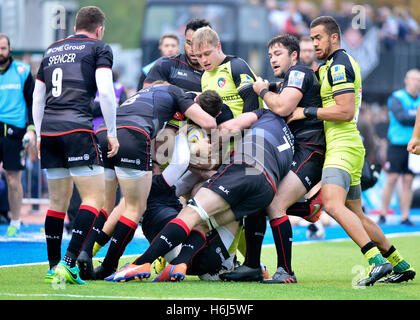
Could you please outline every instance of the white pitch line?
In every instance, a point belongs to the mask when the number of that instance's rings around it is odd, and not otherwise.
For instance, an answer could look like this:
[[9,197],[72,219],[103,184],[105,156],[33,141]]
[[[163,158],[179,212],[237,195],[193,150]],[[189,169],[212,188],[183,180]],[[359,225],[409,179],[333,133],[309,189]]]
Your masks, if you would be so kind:
[[210,297],[197,297],[191,298],[169,297],[149,297],[127,296],[100,296],[86,295],[64,294],[31,294],[9,293],[4,293],[0,292],[0,296],[4,296],[17,297],[21,298],[24,297],[64,297],[71,298],[94,299],[111,299],[113,300],[118,299],[141,300],[231,300],[230,298]]

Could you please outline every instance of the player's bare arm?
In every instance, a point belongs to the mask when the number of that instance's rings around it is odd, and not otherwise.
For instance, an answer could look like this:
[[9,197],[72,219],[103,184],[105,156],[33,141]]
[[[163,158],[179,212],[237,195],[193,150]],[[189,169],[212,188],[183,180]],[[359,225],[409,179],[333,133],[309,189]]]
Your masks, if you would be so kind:
[[[351,121],[354,117],[354,113],[355,111],[354,107],[355,103],[354,93],[347,93],[336,96],[334,99],[336,104],[330,107],[326,108],[316,108],[316,118],[322,120],[326,121],[339,122],[346,122]],[[298,107],[288,118],[287,123],[298,120],[306,118],[304,108]]]
[[[263,95],[263,99],[269,109],[275,113],[283,117],[288,116],[295,110],[301,100],[303,96],[302,92],[295,88],[289,87],[285,87],[280,94],[269,91]],[[256,82],[254,82],[253,87],[254,91],[260,96],[264,89],[267,90],[269,89],[269,85],[268,81],[258,77]]]
[[416,120],[411,139],[407,146],[407,150],[409,153],[416,154],[420,154],[420,108],[418,108],[417,111],[416,116]]
[[189,109],[185,111],[184,115],[196,123],[197,125],[206,130],[214,129],[218,127],[217,126],[216,119],[203,110],[199,105],[195,103]]

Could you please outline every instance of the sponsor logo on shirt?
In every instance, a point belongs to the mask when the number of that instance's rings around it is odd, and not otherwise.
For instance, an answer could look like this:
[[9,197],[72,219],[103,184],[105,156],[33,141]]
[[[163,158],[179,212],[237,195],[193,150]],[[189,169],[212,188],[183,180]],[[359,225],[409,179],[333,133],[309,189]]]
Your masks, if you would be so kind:
[[336,65],[331,68],[331,73],[333,84],[333,85],[347,81],[346,77],[345,66],[343,65]]
[[219,78],[217,81],[217,85],[221,88],[223,88],[224,87],[226,83],[226,79],[224,78]]
[[252,85],[254,82],[253,78],[248,74],[240,74],[240,81],[241,79],[240,87],[246,86],[248,85]]
[[288,86],[290,86],[302,89],[305,73],[300,71],[291,71],[289,75],[288,84]]

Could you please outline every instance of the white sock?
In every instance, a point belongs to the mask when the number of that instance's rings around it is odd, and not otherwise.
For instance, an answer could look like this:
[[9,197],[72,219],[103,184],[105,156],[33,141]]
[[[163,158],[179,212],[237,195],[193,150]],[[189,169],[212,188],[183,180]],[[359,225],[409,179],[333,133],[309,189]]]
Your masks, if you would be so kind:
[[19,230],[21,225],[21,223],[20,219],[16,220],[12,220],[10,221],[10,225],[14,227]]

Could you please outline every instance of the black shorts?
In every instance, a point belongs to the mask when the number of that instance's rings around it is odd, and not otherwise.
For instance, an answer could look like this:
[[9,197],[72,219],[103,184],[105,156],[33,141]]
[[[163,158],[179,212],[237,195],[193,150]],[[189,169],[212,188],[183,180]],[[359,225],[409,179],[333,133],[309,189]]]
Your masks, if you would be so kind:
[[115,166],[125,168],[129,168],[144,171],[151,171],[152,166],[151,145],[151,140],[148,134],[144,130],[131,128],[119,127],[121,128],[117,128],[117,137],[120,145],[118,152],[114,157],[108,158],[107,156],[108,148],[107,131],[105,130],[98,131],[96,134],[100,144],[105,168],[114,169]]
[[257,174],[248,174],[245,170],[254,168],[244,163],[223,164],[219,169],[217,173],[204,183],[203,187],[208,188],[222,197],[230,206],[237,220],[238,220],[255,213],[268,206],[272,201],[276,191],[267,179],[265,175],[261,173]]
[[325,156],[325,146],[313,144],[295,144],[294,147],[295,148],[294,152],[293,161],[291,166],[291,170],[297,175],[304,185],[307,191],[308,191],[317,184],[321,180],[322,172]]
[[103,166],[101,149],[96,136],[93,132],[83,131],[75,131],[75,132],[58,135],[42,135],[41,144],[41,168],[69,168],[83,166],[98,165]]
[[2,162],[4,170],[18,171],[24,169],[25,159],[25,153],[22,142],[22,138],[18,138],[0,137],[0,162]]
[[387,161],[385,167],[386,171],[390,173],[407,174],[414,174],[408,167],[408,162],[409,154],[407,150],[407,145],[394,145],[389,143],[387,149]]
[[181,204],[177,207],[167,205],[164,202],[149,204],[142,218],[141,224],[143,233],[147,240],[151,243],[158,233],[165,227],[167,223],[173,219],[178,215],[182,208]]

